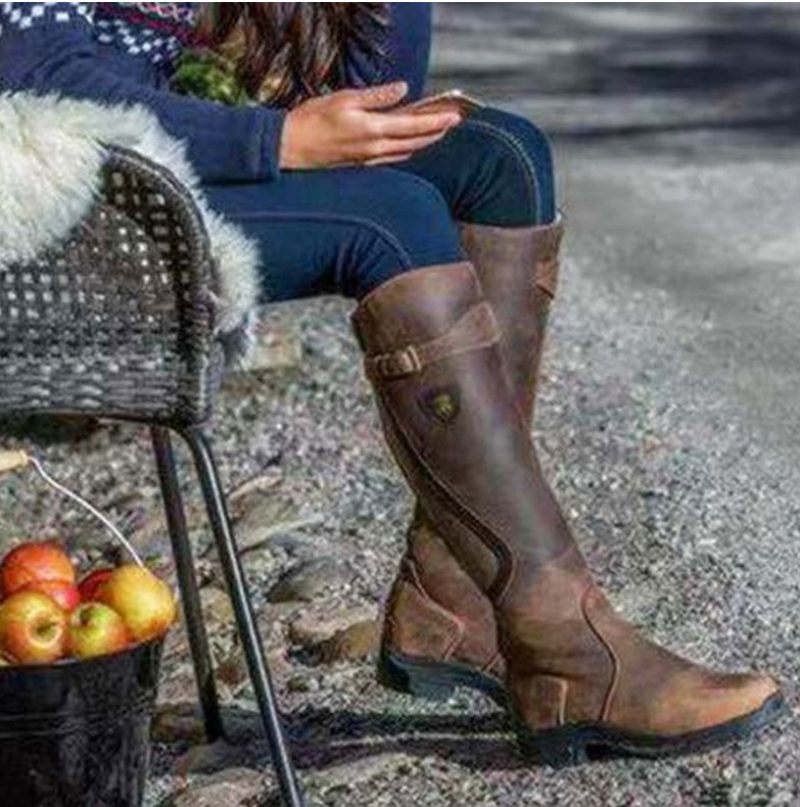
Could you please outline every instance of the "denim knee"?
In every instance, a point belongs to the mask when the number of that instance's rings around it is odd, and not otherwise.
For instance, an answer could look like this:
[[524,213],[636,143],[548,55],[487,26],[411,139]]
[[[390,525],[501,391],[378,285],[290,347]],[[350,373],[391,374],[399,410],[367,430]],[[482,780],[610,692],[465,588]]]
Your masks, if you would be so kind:
[[431,183],[407,173],[390,169],[368,169],[367,178],[374,204],[355,220],[351,218],[350,234],[342,248],[345,254],[339,263],[340,273],[337,284],[340,290],[348,296],[359,298],[396,275],[412,269],[461,260],[463,255],[457,228],[448,205],[442,195]]
[[[486,155],[494,164],[498,185],[497,194],[506,196],[505,213],[505,224],[541,224],[551,222],[555,217],[555,187],[552,151],[548,139],[541,129],[528,119],[499,109],[489,107],[481,110],[464,123],[475,134],[481,131],[487,139],[495,142],[483,144]],[[527,199],[529,216],[527,221],[520,221],[525,216],[521,199]],[[512,196],[521,201],[511,211]],[[499,205],[498,214],[503,218],[504,212]]]
[[408,170],[435,183],[442,191],[457,218],[468,222],[501,226],[521,226],[548,223],[555,218],[555,197],[552,152],[547,138],[537,126],[523,117],[496,108],[486,107],[477,111],[449,133],[442,141],[411,159],[405,166]]

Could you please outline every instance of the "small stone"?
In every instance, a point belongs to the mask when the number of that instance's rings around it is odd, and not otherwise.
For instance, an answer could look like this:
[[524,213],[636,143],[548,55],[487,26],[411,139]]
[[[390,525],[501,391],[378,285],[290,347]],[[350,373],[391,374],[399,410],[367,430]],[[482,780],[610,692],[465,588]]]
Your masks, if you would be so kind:
[[320,660],[326,663],[331,663],[344,660],[355,661],[372,657],[376,652],[379,646],[381,627],[378,619],[370,619],[353,624],[347,628],[338,632],[328,640],[319,646]]
[[201,743],[205,738],[205,732],[202,717],[198,708],[192,704],[186,703],[165,703],[158,706],[154,715],[151,732],[153,740],[157,742],[172,743],[183,741],[193,743]]
[[195,745],[176,759],[173,765],[173,771],[176,775],[184,777],[192,773],[199,773],[233,767],[240,764],[246,755],[246,748],[232,744],[223,739],[214,742]]
[[304,673],[299,673],[288,680],[286,685],[289,692],[302,693],[310,693],[318,691],[320,687],[320,683],[318,677]]
[[273,494],[250,499],[250,503],[247,509],[241,507],[242,513],[236,524],[237,543],[241,554],[261,547],[269,542],[277,544],[291,532],[321,523],[322,517],[318,515],[305,515],[291,501]]
[[237,767],[227,769],[204,779],[192,785],[179,794],[173,802],[173,807],[260,807],[267,804],[267,791],[262,773],[248,768]]
[[196,690],[196,681],[193,666],[190,660],[179,661],[172,660],[167,668],[159,685],[158,699],[163,703],[179,702],[188,697],[194,698]]
[[238,647],[226,657],[217,661],[216,668],[216,674],[219,681],[224,684],[230,689],[235,691],[248,680],[248,672],[246,662]]
[[232,604],[226,592],[220,588],[209,586],[200,590],[200,596],[207,627],[209,633],[213,633],[218,630],[231,628],[234,623],[234,612]]
[[227,498],[228,509],[233,519],[237,520],[260,502],[263,498],[273,496],[275,487],[279,485],[282,480],[282,474],[280,468],[274,468],[266,472],[250,478],[238,485],[228,493]]
[[291,330],[268,325],[262,325],[257,334],[257,340],[248,361],[244,372],[236,374],[236,380],[241,383],[247,383],[247,376],[252,374],[256,375],[280,369],[290,369],[298,367],[302,363],[303,355],[302,344],[296,333]]
[[342,589],[350,578],[342,563],[332,558],[321,558],[299,563],[284,573],[267,594],[267,601],[274,603],[297,601],[310,601],[333,589]]
[[322,607],[317,609],[302,612],[289,626],[289,637],[292,643],[306,648],[311,649],[331,639],[338,633],[344,631],[358,623],[373,620],[377,617],[377,608],[373,605],[359,605],[326,614]]
[[330,794],[335,791],[346,791],[380,777],[391,778],[407,774],[412,771],[415,761],[413,757],[402,753],[383,753],[364,757],[328,767],[312,775],[313,783],[325,794]]

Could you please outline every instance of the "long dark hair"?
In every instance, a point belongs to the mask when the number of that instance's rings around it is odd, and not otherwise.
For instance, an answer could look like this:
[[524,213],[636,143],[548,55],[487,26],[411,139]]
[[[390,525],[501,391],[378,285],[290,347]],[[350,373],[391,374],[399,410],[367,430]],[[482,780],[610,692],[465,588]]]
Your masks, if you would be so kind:
[[380,60],[384,55],[382,47],[383,33],[388,23],[388,3],[339,3],[315,2],[311,3],[221,3],[203,4],[199,26],[199,39],[205,44],[220,51],[233,62],[239,82],[252,97],[278,104],[291,105],[328,89],[335,89],[345,84],[344,65],[347,52],[354,47],[365,60]]

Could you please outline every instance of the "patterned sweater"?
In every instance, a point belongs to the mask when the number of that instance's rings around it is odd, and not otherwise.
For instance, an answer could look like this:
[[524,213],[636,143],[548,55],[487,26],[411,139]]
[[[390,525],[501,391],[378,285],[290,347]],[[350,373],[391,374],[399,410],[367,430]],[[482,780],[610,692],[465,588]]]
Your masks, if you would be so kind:
[[[108,103],[141,103],[151,108],[169,133],[186,141],[189,159],[203,181],[254,181],[274,178],[279,174],[278,153],[285,110],[267,107],[232,107],[174,94],[168,87],[175,59],[192,40],[196,3],[76,3],[46,2],[42,3],[0,3],[0,90],[51,92]],[[354,87],[402,78],[409,81],[412,97],[420,94],[427,65],[430,36],[430,3],[392,3],[384,64],[374,65],[357,52],[347,54],[347,81]]]

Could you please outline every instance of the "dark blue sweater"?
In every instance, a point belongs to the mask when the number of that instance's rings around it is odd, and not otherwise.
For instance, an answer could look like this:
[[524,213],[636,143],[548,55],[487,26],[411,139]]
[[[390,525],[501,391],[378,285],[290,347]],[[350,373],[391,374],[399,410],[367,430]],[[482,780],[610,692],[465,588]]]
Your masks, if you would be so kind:
[[[269,179],[277,175],[279,146],[284,110],[264,107],[231,107],[178,95],[167,89],[173,63],[186,40],[185,34],[192,24],[194,4],[118,3],[0,3],[0,90],[31,90],[42,93],[51,92],[110,103],[141,103],[152,109],[168,132],[187,142],[189,158],[203,181],[241,181]],[[427,67],[430,38],[430,3],[392,3],[385,64],[372,65],[357,52],[348,57],[347,70],[350,85],[360,86],[403,78],[409,82],[412,97],[420,95]]]

